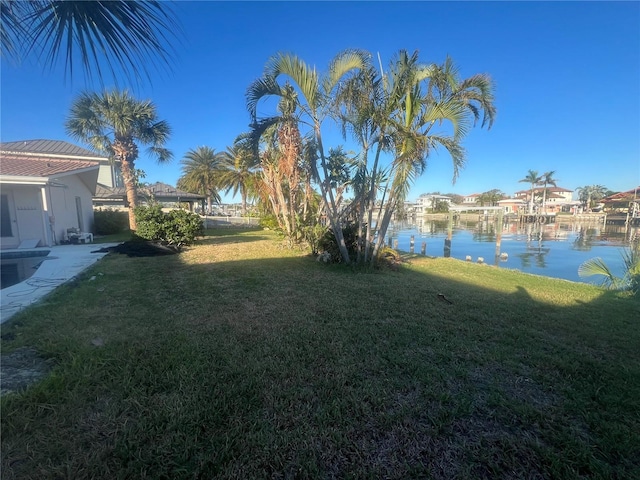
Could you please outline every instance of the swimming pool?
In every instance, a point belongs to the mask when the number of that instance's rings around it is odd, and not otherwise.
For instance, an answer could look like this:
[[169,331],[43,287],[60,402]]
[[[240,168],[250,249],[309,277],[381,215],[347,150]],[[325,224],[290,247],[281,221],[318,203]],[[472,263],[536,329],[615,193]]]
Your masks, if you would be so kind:
[[50,250],[39,250],[35,251],[24,251],[0,252],[0,290],[25,281],[35,273],[42,262],[50,252]]

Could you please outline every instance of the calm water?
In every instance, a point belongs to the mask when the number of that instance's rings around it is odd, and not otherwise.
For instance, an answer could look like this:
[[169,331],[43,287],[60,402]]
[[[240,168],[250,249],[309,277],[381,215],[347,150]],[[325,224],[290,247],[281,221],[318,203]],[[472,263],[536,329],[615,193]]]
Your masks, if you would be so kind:
[[[626,229],[624,225],[567,224],[552,224],[548,225],[509,223],[503,223],[500,252],[509,255],[506,260],[496,258],[496,228],[492,220],[487,221],[459,221],[454,224],[451,243],[451,257],[463,260],[470,255],[475,263],[478,257],[483,257],[486,263],[529,273],[588,283],[598,283],[598,277],[579,278],[577,269],[584,261],[596,257],[602,258],[615,275],[623,274],[623,262],[621,253],[633,238],[640,236],[640,229],[637,227]],[[390,227],[387,236],[398,240],[398,250],[410,251],[410,238],[413,234],[415,240],[415,252],[420,254],[423,242],[427,243],[426,254],[432,256],[443,257],[448,224],[446,220],[428,220],[418,219],[415,224],[400,224]]]

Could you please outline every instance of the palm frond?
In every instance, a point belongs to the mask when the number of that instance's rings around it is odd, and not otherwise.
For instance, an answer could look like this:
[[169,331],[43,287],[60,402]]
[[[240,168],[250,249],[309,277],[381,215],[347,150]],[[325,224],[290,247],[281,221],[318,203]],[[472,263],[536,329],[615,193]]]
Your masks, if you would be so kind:
[[353,49],[348,49],[335,56],[329,64],[328,73],[324,78],[322,83],[323,91],[327,96],[333,90],[344,77],[348,73],[354,70],[366,70],[370,65],[370,61],[371,55],[367,52],[363,50]]
[[247,108],[253,121],[255,122],[257,115],[257,106],[259,102],[269,96],[282,96],[281,86],[276,81],[274,77],[268,75],[255,80],[248,88],[245,95],[247,104]]
[[90,2],[40,0],[20,3],[29,4],[28,8],[23,9],[25,27],[32,35],[27,44],[25,55],[35,52],[45,60],[45,64],[53,66],[62,54],[65,58],[65,72],[73,75],[76,56],[80,59],[85,75],[90,76],[94,69],[102,81],[102,64],[107,67],[117,84],[118,74],[121,70],[129,82],[138,82],[144,77],[151,81],[151,67],[170,66],[175,51],[171,46],[173,40],[179,40],[182,33],[180,25],[167,3],[157,1],[135,2],[126,1]]
[[607,288],[612,289],[618,289],[620,286],[620,279],[613,274],[604,261],[601,258],[598,257],[590,259],[581,264],[578,269],[578,275],[581,277],[595,276],[596,275],[602,276],[601,284]]

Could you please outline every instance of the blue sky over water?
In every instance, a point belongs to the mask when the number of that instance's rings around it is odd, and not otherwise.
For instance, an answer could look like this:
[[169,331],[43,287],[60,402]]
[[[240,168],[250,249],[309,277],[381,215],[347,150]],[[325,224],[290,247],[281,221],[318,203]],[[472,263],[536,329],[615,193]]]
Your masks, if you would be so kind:
[[[172,163],[160,166],[143,155],[138,163],[150,182],[160,181],[174,185],[181,173],[180,160],[188,150],[203,145],[224,151],[238,134],[247,130],[249,120],[244,97],[248,85],[261,74],[268,57],[280,51],[294,53],[323,72],[333,56],[345,48],[361,48],[381,57],[385,66],[398,50],[419,51],[422,62],[442,62],[449,54],[459,67],[463,77],[486,72],[495,80],[498,115],[492,130],[474,128],[465,141],[468,161],[455,186],[451,182],[453,169],[445,152],[431,156],[427,170],[411,190],[410,198],[432,191],[472,194],[497,188],[508,194],[527,187],[520,181],[530,168],[541,172],[555,170],[560,186],[571,189],[599,183],[615,191],[628,190],[640,183],[640,2],[182,2],[171,4],[184,30],[182,42],[177,45],[173,71],[155,74],[152,83],[129,87],[137,97],[152,99],[161,115],[174,129],[169,145],[175,157]],[[43,138],[78,142],[65,135],[64,122],[73,98],[83,89],[100,89],[99,81],[87,84],[81,75],[65,81],[62,68],[45,69],[32,58],[17,66],[2,60],[0,134],[2,142]],[[344,143],[335,128],[326,129],[327,147]]]

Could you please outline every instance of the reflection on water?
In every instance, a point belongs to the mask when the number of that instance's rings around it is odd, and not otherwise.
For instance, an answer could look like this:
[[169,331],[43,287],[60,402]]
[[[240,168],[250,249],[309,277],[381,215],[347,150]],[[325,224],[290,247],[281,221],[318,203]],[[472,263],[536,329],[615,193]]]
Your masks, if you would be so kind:
[[398,240],[398,249],[405,251],[410,251],[410,237],[414,237],[416,246],[426,241],[426,253],[430,256],[449,256],[463,260],[471,257],[475,262],[479,256],[502,267],[518,269],[530,273],[591,283],[596,281],[592,278],[582,279],[577,274],[578,265],[591,258],[601,257],[615,274],[622,274],[623,264],[621,253],[623,248],[640,235],[640,228],[621,225],[582,224],[578,223],[524,224],[517,222],[505,222],[496,230],[496,224],[491,218],[477,221],[466,221],[458,219],[452,222],[450,253],[446,250],[445,241],[449,235],[449,225],[448,220],[417,219],[415,224],[404,223],[391,226],[388,241]]

